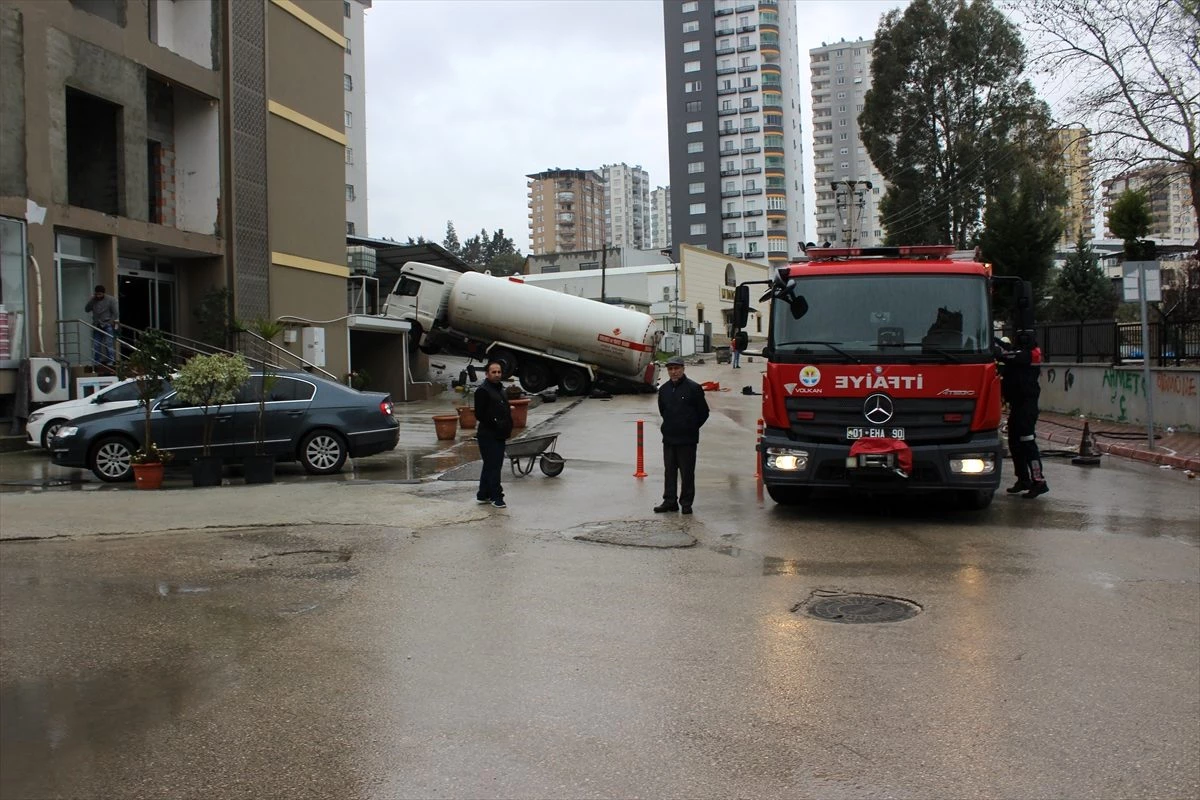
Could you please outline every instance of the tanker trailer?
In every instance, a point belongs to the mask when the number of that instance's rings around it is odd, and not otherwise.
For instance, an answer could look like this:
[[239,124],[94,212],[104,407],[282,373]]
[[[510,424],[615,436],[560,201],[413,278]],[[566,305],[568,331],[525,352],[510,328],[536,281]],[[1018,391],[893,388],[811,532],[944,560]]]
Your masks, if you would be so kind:
[[504,377],[517,377],[526,392],[535,393],[556,385],[563,394],[584,394],[597,382],[614,389],[653,391],[657,383],[656,351],[662,334],[651,316],[633,310],[526,284],[518,277],[501,277],[473,272],[463,273],[417,262],[406,262],[383,310],[387,316],[408,321],[413,327],[412,334],[422,351],[431,354],[442,352],[480,360],[497,360],[504,366]]

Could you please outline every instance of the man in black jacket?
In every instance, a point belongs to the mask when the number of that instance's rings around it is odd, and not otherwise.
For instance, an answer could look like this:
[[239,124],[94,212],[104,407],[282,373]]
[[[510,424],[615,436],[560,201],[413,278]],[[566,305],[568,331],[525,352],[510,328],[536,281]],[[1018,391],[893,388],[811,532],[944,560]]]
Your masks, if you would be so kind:
[[493,361],[487,365],[486,379],[475,391],[474,404],[477,421],[477,443],[483,463],[476,499],[480,503],[490,503],[497,508],[506,508],[501,480],[506,441],[513,429],[511,410],[501,383],[503,368],[499,362]]
[[[662,420],[661,429],[663,441],[665,485],[662,503],[652,509],[657,513],[679,511],[684,514],[691,514],[695,491],[694,480],[699,431],[709,417],[709,409],[701,386],[685,376],[683,358],[676,356],[666,361],[669,379],[659,388],[658,405]],[[681,478],[681,485],[677,494],[677,473]]]
[[1039,449],[1036,442],[1035,427],[1039,415],[1040,373],[1042,354],[1031,334],[1023,332],[1018,335],[1016,348],[1001,341],[995,342],[994,351],[1000,366],[1001,388],[1002,397],[1009,404],[1008,429],[1008,443],[1017,481],[1006,490],[1010,495],[1024,492],[1023,496],[1029,500],[1049,491],[1043,472]]

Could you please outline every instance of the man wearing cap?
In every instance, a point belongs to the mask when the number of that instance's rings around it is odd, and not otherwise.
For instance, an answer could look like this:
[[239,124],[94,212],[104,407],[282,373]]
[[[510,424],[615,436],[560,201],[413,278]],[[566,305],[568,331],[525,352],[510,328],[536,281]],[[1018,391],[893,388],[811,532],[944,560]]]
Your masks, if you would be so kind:
[[658,393],[658,405],[662,421],[660,428],[663,440],[665,483],[662,503],[652,509],[657,513],[679,511],[684,514],[691,514],[695,491],[694,478],[699,432],[709,416],[709,409],[701,386],[685,376],[683,357],[675,356],[667,361],[668,381],[661,386]]

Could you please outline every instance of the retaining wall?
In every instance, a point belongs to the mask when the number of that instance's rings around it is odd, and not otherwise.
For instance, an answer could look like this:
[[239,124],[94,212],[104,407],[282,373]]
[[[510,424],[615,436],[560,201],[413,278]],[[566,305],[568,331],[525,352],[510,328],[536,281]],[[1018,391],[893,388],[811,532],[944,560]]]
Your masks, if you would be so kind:
[[1146,387],[1141,365],[1118,367],[1068,363],[1046,363],[1042,369],[1040,409],[1074,415],[1083,414],[1095,418],[1134,424],[1146,422],[1148,388],[1153,402],[1153,415],[1156,426],[1170,426],[1181,430],[1200,431],[1200,368],[1152,368],[1150,374],[1151,387]]

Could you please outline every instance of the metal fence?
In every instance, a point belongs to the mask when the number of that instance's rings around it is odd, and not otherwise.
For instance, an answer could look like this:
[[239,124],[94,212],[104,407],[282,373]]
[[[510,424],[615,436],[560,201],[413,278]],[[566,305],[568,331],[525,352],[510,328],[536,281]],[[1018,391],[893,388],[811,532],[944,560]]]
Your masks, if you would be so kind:
[[[1147,351],[1143,343],[1141,323],[1100,322],[1045,324],[1037,326],[1038,339],[1045,361],[1084,363],[1103,363],[1118,364],[1128,361],[1141,361]],[[1148,353],[1152,364],[1161,367],[1200,363],[1200,320],[1182,320],[1178,321],[1157,321],[1148,323],[1149,343]]]

